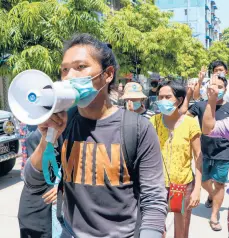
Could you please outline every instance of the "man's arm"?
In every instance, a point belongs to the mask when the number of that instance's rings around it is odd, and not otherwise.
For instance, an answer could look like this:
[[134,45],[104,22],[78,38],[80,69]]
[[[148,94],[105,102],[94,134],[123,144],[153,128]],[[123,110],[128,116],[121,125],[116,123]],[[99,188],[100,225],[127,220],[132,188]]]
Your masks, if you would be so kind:
[[206,70],[205,67],[202,67],[202,68],[198,76],[198,82],[195,88],[193,95],[194,100],[197,100],[201,98],[200,91],[200,89],[201,87],[206,74]]
[[179,113],[182,115],[187,113],[189,106],[190,100],[192,99],[194,90],[195,89],[195,85],[194,83],[190,83],[189,85],[188,83],[188,87],[186,96],[184,100],[183,104],[179,110]]
[[215,125],[213,129],[208,136],[216,138],[225,138],[229,140],[229,117],[223,120],[217,121],[216,121]]
[[210,84],[208,88],[208,98],[209,98],[208,102],[203,118],[203,123],[202,127],[203,133],[211,137],[221,138],[225,138],[229,140],[229,117],[223,120],[217,121],[215,120],[215,116],[216,106],[218,95],[218,87],[216,84],[215,79],[216,81],[216,76],[213,76],[211,80]]
[[[25,183],[29,188],[36,189],[40,190],[48,186],[45,181],[42,171],[42,160],[43,154],[46,148],[47,143],[45,139],[46,137],[48,127],[50,127],[55,128],[58,132],[58,137],[62,134],[66,126],[67,120],[67,116],[66,112],[63,113],[53,114],[51,118],[46,122],[39,126],[39,132],[38,130],[32,134],[31,134],[29,138],[27,138],[27,145],[28,149],[28,153],[30,157],[27,161],[24,170],[24,175]],[[29,146],[33,144],[34,144],[34,140],[39,141],[36,146]],[[40,133],[39,138],[38,137],[37,133]]]
[[208,87],[207,93],[208,95],[208,102],[204,113],[202,126],[202,130],[203,134],[210,134],[213,129],[215,126],[216,121],[215,118],[216,105],[218,96],[218,87],[216,84],[216,78],[217,77],[213,76]]
[[161,154],[160,147],[157,135],[155,130],[151,124],[146,118],[142,118],[140,138],[137,153],[137,161],[139,161],[139,172],[140,194],[140,206],[142,217],[142,221],[140,229],[140,238],[161,238],[164,231],[165,225],[165,221],[167,214],[167,192],[165,186]]
[[44,191],[49,187],[45,182],[45,180],[42,172],[41,171],[41,163],[39,166],[40,170],[36,169],[35,168],[32,163],[31,160],[31,158],[36,150],[39,150],[39,146],[41,139],[42,136],[38,129],[36,131],[32,132],[26,140],[26,147],[29,159],[27,161],[24,168],[24,177],[25,185],[29,188],[33,190],[33,192],[39,192]]
[[204,113],[202,125],[202,130],[203,134],[207,135],[211,133],[211,132],[215,126],[216,122],[215,118],[216,104],[216,100],[215,102],[210,100],[209,99]]

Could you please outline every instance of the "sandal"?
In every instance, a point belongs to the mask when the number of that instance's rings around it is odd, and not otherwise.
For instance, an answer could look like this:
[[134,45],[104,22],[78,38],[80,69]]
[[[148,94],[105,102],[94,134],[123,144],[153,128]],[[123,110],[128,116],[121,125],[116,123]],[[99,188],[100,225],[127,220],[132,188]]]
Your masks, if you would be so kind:
[[211,200],[210,201],[209,196],[207,200],[205,203],[205,207],[208,208],[212,208],[213,200]]
[[[220,224],[218,220],[218,222],[214,222],[210,220],[209,222],[210,226],[213,231],[221,231],[222,229],[221,225]],[[217,226],[219,227],[216,227]]]

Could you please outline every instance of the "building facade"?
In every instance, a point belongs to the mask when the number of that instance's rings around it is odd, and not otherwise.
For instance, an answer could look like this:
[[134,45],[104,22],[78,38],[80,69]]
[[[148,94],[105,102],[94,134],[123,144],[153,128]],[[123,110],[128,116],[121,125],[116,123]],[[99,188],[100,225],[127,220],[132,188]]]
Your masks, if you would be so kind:
[[188,24],[192,30],[193,36],[199,39],[207,49],[210,47],[213,41],[219,40],[220,34],[220,19],[216,16],[217,4],[217,0],[159,0],[154,1],[158,7],[163,11],[169,11],[173,13],[173,17],[172,17],[171,21],[186,24]]

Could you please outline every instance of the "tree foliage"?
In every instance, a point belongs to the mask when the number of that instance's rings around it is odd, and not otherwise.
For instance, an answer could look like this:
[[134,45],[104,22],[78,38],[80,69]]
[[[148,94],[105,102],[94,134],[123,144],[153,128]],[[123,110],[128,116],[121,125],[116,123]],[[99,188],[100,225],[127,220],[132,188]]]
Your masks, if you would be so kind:
[[182,24],[173,24],[169,22],[170,18],[173,14],[160,11],[151,1],[147,1],[147,3],[135,5],[125,2],[125,6],[119,11],[115,11],[107,17],[104,30],[105,39],[111,43],[118,57],[121,66],[121,70],[125,72],[141,73],[145,73],[150,70],[164,74],[181,75],[184,77],[189,77],[196,76],[199,70],[200,65],[206,63],[206,52],[201,44],[193,38],[190,28],[186,25]]
[[[171,23],[170,20],[172,13],[164,12],[160,11],[154,4],[154,0],[147,0],[143,2],[138,0],[138,4],[131,4],[129,0],[122,0],[123,8],[119,11],[111,11],[106,4],[110,1],[100,0],[68,0],[64,1],[50,0],[33,1],[17,0],[0,0],[0,75],[14,76],[24,70],[34,68],[44,71],[54,79],[58,77],[60,64],[62,56],[63,41],[69,38],[73,33],[80,32],[88,32],[107,42],[111,43],[119,61],[121,72],[129,73],[144,74],[148,71],[152,71],[159,72],[165,76],[169,74],[186,78],[191,77],[196,77],[202,65],[206,65],[212,60],[219,59],[229,62],[228,57],[229,29],[225,30],[223,36],[223,42],[214,43],[208,53],[197,39],[193,38],[191,30],[187,25]],[[104,13],[102,17],[99,13]]]
[[220,60],[225,62],[228,66],[229,64],[229,49],[224,41],[218,41],[213,43],[209,50],[209,61],[211,62],[216,60]]
[[226,28],[223,32],[222,36],[222,40],[229,48],[229,28]]
[[59,2],[55,0],[33,1],[12,0],[10,1],[0,1],[0,37],[1,41],[0,46],[0,75],[9,74],[14,75],[26,69],[34,68],[44,71],[54,79],[58,77],[60,63],[62,55],[63,41],[69,38],[74,32],[88,32],[95,35],[100,36],[102,27],[97,12],[107,12],[108,8],[104,0],[72,0]]

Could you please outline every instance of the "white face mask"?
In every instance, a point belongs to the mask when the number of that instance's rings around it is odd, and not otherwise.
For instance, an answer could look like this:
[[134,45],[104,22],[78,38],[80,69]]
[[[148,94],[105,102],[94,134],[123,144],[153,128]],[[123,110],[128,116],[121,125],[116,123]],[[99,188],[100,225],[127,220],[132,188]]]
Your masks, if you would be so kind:
[[133,102],[133,108],[135,111],[139,109],[140,108],[142,104],[141,105],[141,101],[135,101],[137,102]]
[[93,87],[93,85],[92,80],[102,74],[102,73],[99,74],[93,77],[89,76],[84,77],[80,77],[74,78],[69,80],[72,87],[76,89],[79,93],[80,97],[78,101],[76,103],[77,106],[81,108],[84,108],[90,105],[95,99],[101,90],[105,87],[107,83],[100,89],[98,90]]

